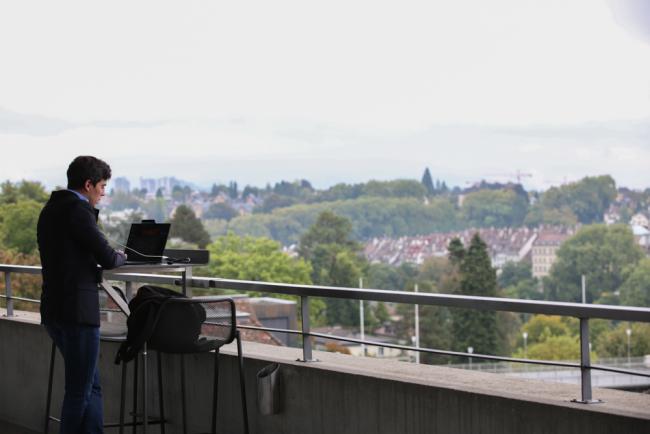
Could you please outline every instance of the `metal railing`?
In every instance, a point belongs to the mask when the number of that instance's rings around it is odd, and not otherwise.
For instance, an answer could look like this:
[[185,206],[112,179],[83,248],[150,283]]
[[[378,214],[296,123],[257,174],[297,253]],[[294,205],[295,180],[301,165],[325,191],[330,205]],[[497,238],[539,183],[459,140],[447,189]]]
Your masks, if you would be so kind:
[[[134,283],[149,283],[181,286],[185,284],[191,296],[191,288],[209,288],[291,295],[301,298],[301,330],[283,329],[240,325],[239,328],[302,335],[303,362],[313,362],[311,336],[369,345],[441,355],[466,357],[476,359],[575,368],[581,369],[581,398],[573,401],[584,403],[600,402],[592,399],[591,370],[597,370],[649,377],[648,373],[591,364],[589,346],[589,319],[596,319],[644,322],[650,323],[650,308],[645,308],[512,299],[504,298],[452,295],[428,293],[289,284],[201,277],[187,276],[187,280],[183,283],[183,276],[128,273],[116,271],[104,271],[106,279],[126,282],[127,288]],[[567,316],[579,319],[580,327],[580,363],[505,357],[486,354],[469,353],[384,343],[312,332],[310,328],[309,309],[311,297],[336,298],[437,306],[467,309]],[[0,264],[0,272],[4,273],[5,295],[0,297],[6,299],[7,315],[13,316],[13,300],[40,302],[36,300],[12,296],[11,273],[41,274],[41,267]]]

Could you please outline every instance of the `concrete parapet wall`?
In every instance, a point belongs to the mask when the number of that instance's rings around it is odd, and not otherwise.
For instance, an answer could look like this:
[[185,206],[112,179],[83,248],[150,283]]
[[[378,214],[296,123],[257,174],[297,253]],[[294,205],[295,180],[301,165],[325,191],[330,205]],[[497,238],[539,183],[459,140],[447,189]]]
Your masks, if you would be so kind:
[[[317,433],[492,433],[496,434],[521,433],[650,433],[650,395],[594,388],[594,397],[606,401],[602,404],[585,405],[568,402],[580,395],[579,387],[508,378],[501,375],[327,353],[314,352],[321,361],[312,363],[297,362],[299,350],[244,342],[244,348],[251,433]],[[0,420],[36,431],[42,430],[47,386],[47,373],[51,343],[43,328],[32,321],[0,318]],[[185,357],[188,390],[189,432],[209,432],[213,357],[210,353]],[[242,433],[238,377],[233,348],[226,348],[220,358],[219,433]],[[256,405],[256,372],[272,361],[280,363],[282,375],[282,410],[279,415],[261,416]],[[106,421],[118,421],[120,368],[113,363],[118,344],[102,343],[101,364]],[[179,356],[165,355],[163,362],[168,433],[181,433],[180,374]],[[63,378],[61,359],[58,355],[53,404],[54,413],[59,413]],[[151,352],[150,379],[150,408],[152,414],[157,414],[155,354]],[[131,404],[131,380],[129,375],[127,397],[127,409]],[[159,432],[156,426],[150,432]]]

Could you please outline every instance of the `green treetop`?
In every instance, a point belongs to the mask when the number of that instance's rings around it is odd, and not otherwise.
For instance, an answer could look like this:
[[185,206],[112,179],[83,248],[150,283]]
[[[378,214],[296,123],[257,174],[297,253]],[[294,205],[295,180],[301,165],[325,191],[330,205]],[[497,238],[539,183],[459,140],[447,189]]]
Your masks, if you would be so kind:
[[279,243],[267,238],[257,238],[248,236],[242,237],[230,233],[218,238],[208,246],[210,253],[210,263],[208,269],[209,275],[223,278],[296,284],[311,284],[310,276],[311,270],[309,263],[301,259],[294,259],[283,252]]
[[24,180],[14,184],[7,180],[0,185],[0,205],[5,204],[12,204],[26,200],[32,200],[43,205],[48,200],[49,196],[44,187],[40,182],[36,182]]
[[21,201],[4,205],[0,205],[0,244],[24,254],[31,254],[37,251],[36,229],[38,218],[43,205],[33,200],[21,200]]
[[577,234],[565,241],[557,252],[557,258],[551,269],[549,277],[544,282],[545,295],[547,299],[553,300],[581,302],[581,276],[586,275],[587,302],[592,303],[596,301],[605,293],[613,293],[619,289],[631,271],[643,256],[643,253],[635,241],[631,230],[626,225],[589,225],[580,229]]
[[[356,287],[367,265],[365,260],[360,254],[361,245],[352,239],[352,227],[350,221],[325,210],[320,214],[316,221],[301,238],[299,248],[300,255],[312,263],[312,280],[315,284],[322,285],[345,287]],[[350,326],[358,324],[358,307],[356,301],[331,298],[327,300],[326,316],[329,324],[338,324]]]
[[613,178],[608,175],[594,177],[586,177],[582,180],[559,187],[552,187],[543,194],[539,203],[535,205],[532,215],[527,218],[527,224],[555,224],[563,222],[570,222],[575,219],[584,224],[594,223],[602,221],[603,215],[616,196],[616,184]]
[[431,196],[435,194],[435,189],[429,168],[427,167],[424,172],[421,183],[423,184],[426,189],[427,193]]
[[[486,312],[478,310],[454,309],[452,313],[453,347],[458,351],[466,351],[468,347],[472,347],[476,353],[493,354],[498,351],[498,336],[497,317],[495,312]],[[472,238],[469,246],[464,252],[463,258],[459,268],[460,272],[460,285],[458,289],[458,294],[492,297],[497,295],[496,271],[492,267],[485,242],[476,233]],[[458,255],[458,251],[453,254]]]
[[352,226],[350,221],[344,217],[341,217],[329,211],[324,211],[319,214],[314,224],[304,233],[300,239],[299,250],[300,255],[309,260],[313,257],[315,248],[320,245],[336,245],[344,250],[348,250],[354,252],[358,252],[361,248],[360,244],[352,239]]
[[527,214],[529,205],[527,195],[519,193],[513,189],[491,190],[486,189],[468,194],[463,202],[462,211],[462,216],[470,227],[497,227],[520,226]]
[[197,218],[192,209],[185,205],[181,205],[176,208],[174,215],[170,222],[171,224],[170,237],[178,237],[184,240],[184,241],[197,244],[201,248],[205,248],[210,243],[210,239],[209,235],[203,226],[201,221]]
[[636,266],[627,279],[620,288],[620,301],[622,305],[642,307],[650,307],[650,259],[645,258]]

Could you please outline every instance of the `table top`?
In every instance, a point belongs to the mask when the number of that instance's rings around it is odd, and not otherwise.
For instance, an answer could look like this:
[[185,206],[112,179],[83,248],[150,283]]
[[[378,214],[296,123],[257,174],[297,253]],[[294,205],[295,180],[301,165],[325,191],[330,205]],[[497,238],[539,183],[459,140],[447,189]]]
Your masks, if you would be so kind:
[[107,273],[127,273],[150,272],[173,271],[183,270],[189,268],[197,266],[204,266],[208,264],[190,263],[176,263],[174,264],[161,263],[157,264],[128,264],[108,270],[103,270]]

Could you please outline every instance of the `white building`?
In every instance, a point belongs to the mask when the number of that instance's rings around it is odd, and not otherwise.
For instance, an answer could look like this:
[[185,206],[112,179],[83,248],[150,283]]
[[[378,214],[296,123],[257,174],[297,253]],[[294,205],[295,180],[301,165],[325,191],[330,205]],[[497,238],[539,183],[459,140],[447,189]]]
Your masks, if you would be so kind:
[[531,258],[532,264],[532,271],[533,277],[541,278],[548,275],[552,266],[555,261],[557,251],[563,242],[567,239],[569,235],[555,232],[542,232],[533,243]]

